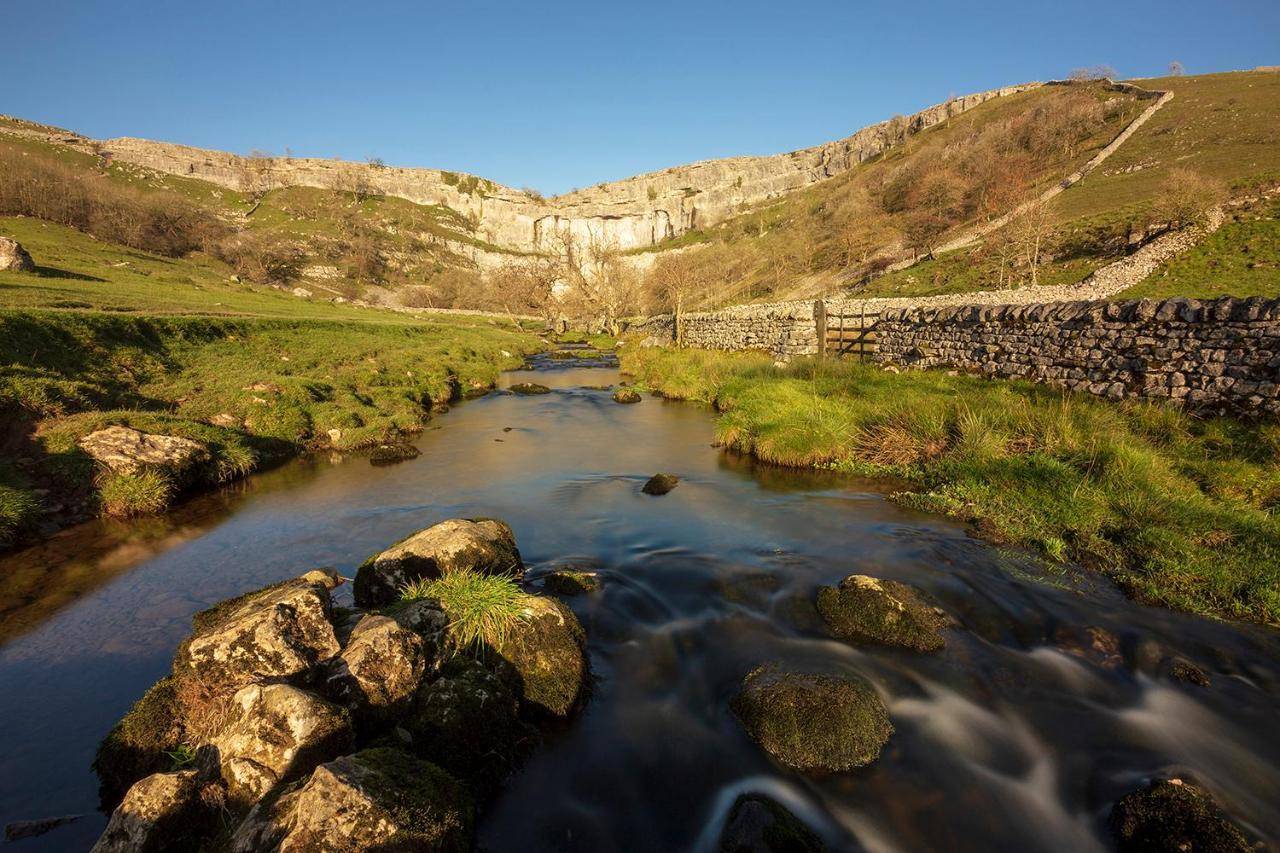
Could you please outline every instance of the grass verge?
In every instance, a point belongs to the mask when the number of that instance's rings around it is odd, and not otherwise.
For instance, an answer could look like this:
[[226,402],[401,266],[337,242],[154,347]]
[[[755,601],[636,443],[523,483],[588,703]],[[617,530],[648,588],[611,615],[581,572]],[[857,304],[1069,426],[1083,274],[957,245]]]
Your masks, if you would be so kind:
[[1074,560],[1105,573],[1137,599],[1208,616],[1237,618],[1280,626],[1280,423],[1246,422],[1226,417],[1196,418],[1180,410],[1147,402],[1111,403],[1034,384],[923,372],[896,375],[852,362],[804,361],[778,369],[767,356],[630,348],[623,350],[622,367],[641,384],[671,397],[709,402],[720,412],[719,437],[725,445],[780,465],[833,468],[871,476],[891,476],[907,487],[893,498],[906,506],[967,520],[987,539],[1035,548],[1052,560]]
[[130,515],[163,509],[177,490],[157,483],[96,476],[92,460],[77,446],[78,438],[110,424],[120,424],[147,432],[195,439],[208,445],[211,458],[186,485],[211,485],[240,477],[267,462],[313,448],[353,449],[377,444],[422,429],[432,406],[493,385],[500,371],[519,366],[523,356],[541,348],[537,338],[495,321],[457,316],[405,322],[351,322],[249,318],[125,316],[89,311],[0,311],[0,407],[6,428],[0,442],[13,464],[0,469],[0,544],[37,522],[35,486],[51,492],[47,503],[71,513]]

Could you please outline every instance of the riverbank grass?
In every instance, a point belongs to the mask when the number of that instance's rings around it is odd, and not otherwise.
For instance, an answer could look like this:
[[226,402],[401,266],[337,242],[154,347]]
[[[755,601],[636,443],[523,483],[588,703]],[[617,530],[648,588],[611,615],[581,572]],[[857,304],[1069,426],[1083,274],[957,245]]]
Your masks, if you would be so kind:
[[[385,443],[423,429],[433,406],[494,385],[501,370],[519,367],[524,356],[543,348],[537,337],[503,323],[474,317],[445,317],[399,322],[181,316],[122,316],[96,311],[0,311],[0,412],[5,413],[6,433],[0,437],[13,464],[0,471],[0,545],[40,522],[39,503],[113,515],[133,515],[162,510],[182,488],[214,485],[240,477],[268,463],[311,449],[351,450]],[[91,459],[77,445],[84,435],[112,424],[200,441],[208,447],[210,460],[177,483],[99,476]],[[36,487],[49,493],[41,502]]]
[[719,438],[727,446],[780,465],[828,468],[893,479],[905,486],[893,499],[910,507],[964,519],[986,539],[1034,548],[1051,560],[1073,560],[1105,573],[1138,599],[1205,615],[1280,624],[1280,429],[1274,421],[1247,422],[1225,417],[1197,418],[1179,410],[1148,402],[1111,403],[1034,384],[932,372],[894,374],[854,362],[804,361],[779,369],[765,356],[693,351],[624,349],[623,367],[638,383],[671,397],[710,402],[720,411]]

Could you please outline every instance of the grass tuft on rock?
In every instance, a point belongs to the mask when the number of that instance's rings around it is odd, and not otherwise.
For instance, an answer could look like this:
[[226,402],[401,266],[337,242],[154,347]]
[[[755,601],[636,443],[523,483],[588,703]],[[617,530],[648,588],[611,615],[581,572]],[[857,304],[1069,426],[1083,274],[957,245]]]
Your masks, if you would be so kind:
[[438,578],[413,581],[401,586],[401,601],[428,599],[437,600],[450,621],[448,628],[449,640],[455,651],[477,651],[502,645],[519,622],[525,619],[525,594],[510,575],[486,575],[467,570],[449,572]]
[[161,471],[145,470],[135,473],[111,472],[102,476],[97,483],[102,514],[114,517],[130,517],[155,514],[161,512],[168,507],[174,491],[173,484]]
[[623,367],[638,383],[672,397],[705,401],[720,410],[719,439],[725,446],[785,466],[829,468],[890,479],[902,487],[893,497],[905,506],[964,519],[990,540],[1033,548],[1051,559],[1075,561],[1104,572],[1138,599],[1204,615],[1280,624],[1280,425],[1273,420],[1248,421],[1222,416],[1198,416],[1149,401],[1110,402],[1041,385],[932,371],[892,374],[858,362],[803,360],[778,368],[767,354],[624,348]]

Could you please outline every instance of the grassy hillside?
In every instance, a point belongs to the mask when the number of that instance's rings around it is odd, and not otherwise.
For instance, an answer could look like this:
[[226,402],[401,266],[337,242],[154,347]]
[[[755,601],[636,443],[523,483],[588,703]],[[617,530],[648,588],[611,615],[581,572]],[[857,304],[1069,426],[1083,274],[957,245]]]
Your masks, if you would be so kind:
[[1226,418],[1195,419],[1176,409],[1146,402],[1117,404],[1027,383],[929,372],[895,375],[853,362],[801,362],[779,370],[768,356],[638,348],[624,350],[623,367],[641,383],[670,397],[712,402],[720,413],[719,438],[726,445],[777,464],[837,468],[905,484],[893,498],[906,505],[967,520],[984,538],[1035,548],[1052,564],[1071,559],[1104,572],[1140,599],[1201,614],[1280,625],[1280,426],[1269,422],[1246,423]]
[[[946,214],[939,243],[1035,194],[1100,150],[1149,102],[1121,101],[1095,87],[1091,95],[1109,106],[1104,114],[1072,126],[1078,140],[1072,151],[1043,145],[1019,132],[1021,122],[1045,123],[1068,97],[1060,87],[1046,87],[982,106],[912,138],[887,155],[813,187],[747,211],[712,230],[677,237],[668,247],[689,247],[690,263],[701,267],[699,306],[845,293],[857,297],[922,296],[1031,285],[1033,279],[1021,245],[1028,241],[1026,217],[975,246],[931,257],[916,233],[940,204]],[[1041,216],[1035,284],[1068,284],[1125,255],[1161,227],[1181,225],[1192,183],[1211,201],[1248,199],[1280,183],[1280,72],[1242,72],[1138,81],[1146,89],[1174,91],[1175,96],[1093,173],[1052,200]],[[1175,259],[1135,293],[1269,295],[1280,288],[1280,232],[1273,205],[1247,203],[1231,207],[1233,221],[1192,260]],[[882,275],[877,272],[891,261],[922,255],[925,259],[906,269]],[[917,199],[901,191],[904,178],[915,186]],[[931,175],[945,167],[944,181]]]

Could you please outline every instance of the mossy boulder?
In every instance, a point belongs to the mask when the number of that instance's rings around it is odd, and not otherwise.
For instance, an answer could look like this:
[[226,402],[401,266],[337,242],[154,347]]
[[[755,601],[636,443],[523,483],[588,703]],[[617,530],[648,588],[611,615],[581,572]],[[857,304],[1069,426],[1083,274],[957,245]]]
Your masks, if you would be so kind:
[[1166,851],[1201,851],[1217,853],[1241,853],[1255,849],[1210,795],[1198,787],[1180,779],[1154,780],[1146,788],[1129,793],[1115,804],[1110,817],[1110,826],[1120,853],[1162,853]]
[[720,839],[719,853],[825,853],[829,848],[814,831],[805,825],[782,805],[772,798],[760,793],[747,793],[739,796],[733,803]]
[[633,404],[641,402],[642,398],[639,392],[632,388],[626,387],[616,389],[611,398],[616,402],[622,404]]
[[236,853],[252,853],[263,850],[366,850],[393,851],[429,850],[441,853],[461,853],[471,850],[474,830],[474,804],[466,789],[443,769],[393,748],[372,748],[318,766],[305,783],[257,805],[234,832],[229,848]]
[[371,450],[368,457],[371,464],[377,466],[386,466],[420,457],[420,451],[416,446],[406,443],[389,443],[378,445]]
[[368,609],[396,602],[404,585],[425,578],[435,578],[452,571],[469,570],[481,574],[522,576],[524,568],[512,529],[504,522],[494,519],[449,519],[413,534],[368,559],[358,569],[353,588],[355,603]]
[[508,389],[513,393],[519,395],[540,395],[550,393],[551,389],[547,386],[536,383],[525,382],[511,385]]
[[439,765],[468,783],[481,796],[492,793],[518,763],[524,730],[518,719],[518,699],[510,681],[473,659],[459,656],[446,663],[437,679],[419,688],[408,715],[399,723],[409,739],[409,748],[416,754]]
[[589,666],[584,632],[574,613],[565,605],[553,598],[544,596],[530,596],[526,598],[525,616],[493,650],[513,671],[522,708],[533,716],[568,717],[586,696],[589,675]]
[[367,614],[357,623],[342,651],[328,664],[327,692],[360,719],[375,724],[392,720],[405,710],[426,675],[439,667],[441,650],[437,644],[429,644],[422,634],[385,615]]
[[546,575],[543,583],[544,589],[554,594],[571,596],[594,592],[602,588],[602,582],[598,574],[592,571],[566,570],[555,570]]
[[665,495],[674,489],[679,484],[679,478],[675,475],[667,473],[659,473],[651,477],[643,486],[641,491],[645,494],[655,496]]
[[179,648],[174,660],[174,677],[195,679],[215,693],[228,694],[250,684],[271,680],[307,679],[315,665],[336,656],[340,648],[330,618],[330,590],[341,583],[335,574],[317,569],[300,577],[231,599],[199,613],[193,618],[194,632]]
[[235,804],[246,807],[257,801],[280,783],[293,780],[309,773],[319,764],[353,748],[353,732],[350,717],[346,710],[310,692],[285,684],[253,684],[237,692],[231,704],[228,722],[213,739],[230,799]]
[[136,782],[149,775],[172,769],[173,761],[168,754],[178,748],[183,738],[182,716],[175,690],[175,679],[167,676],[148,689],[129,711],[112,729],[99,745],[93,765],[100,781],[100,797],[105,808],[113,808]]
[[856,643],[876,644],[910,649],[920,652],[936,652],[946,645],[941,630],[952,622],[922,591],[897,581],[873,578],[863,575],[851,575],[843,580],[838,587],[820,587],[817,596],[817,608],[833,636]]
[[1170,678],[1199,687],[1209,687],[1211,683],[1210,677],[1199,667],[1183,657],[1173,657],[1164,662],[1163,670]]
[[782,764],[799,770],[832,771],[850,770],[873,762],[893,732],[886,709],[872,687],[859,677],[801,672],[788,672],[765,666],[752,671],[731,703],[732,709],[750,736]]

